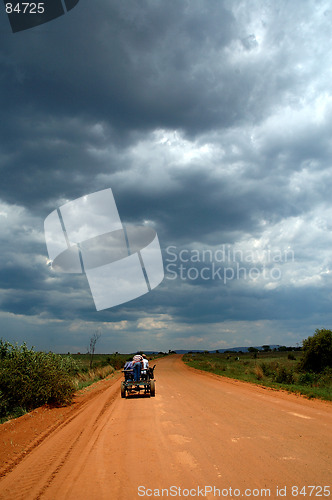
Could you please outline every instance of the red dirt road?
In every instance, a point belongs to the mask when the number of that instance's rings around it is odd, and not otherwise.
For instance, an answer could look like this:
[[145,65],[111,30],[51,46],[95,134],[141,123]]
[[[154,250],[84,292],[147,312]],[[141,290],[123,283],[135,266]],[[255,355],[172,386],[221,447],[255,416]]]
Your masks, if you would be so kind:
[[306,497],[324,496],[324,491],[318,487],[330,486],[332,475],[332,403],[307,400],[300,397],[210,375],[186,367],[178,356],[170,356],[159,360],[155,371],[156,381],[156,398],[120,398],[120,378],[102,382],[80,395],[71,407],[51,410],[42,409],[0,426],[1,455],[4,461],[1,470],[0,499],[25,499],[126,500],[134,498],[174,497],[235,498],[279,498],[286,487],[284,498],[294,498],[291,486],[306,487]]

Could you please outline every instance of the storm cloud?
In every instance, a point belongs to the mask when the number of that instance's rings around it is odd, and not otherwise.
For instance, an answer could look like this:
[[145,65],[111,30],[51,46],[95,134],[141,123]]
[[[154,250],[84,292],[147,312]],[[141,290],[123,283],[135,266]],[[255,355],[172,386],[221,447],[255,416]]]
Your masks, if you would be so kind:
[[[0,315],[2,337],[60,351],[84,350],[90,333],[99,327],[103,333],[101,347],[106,352],[142,349],[196,348],[211,349],[240,345],[278,344],[296,345],[316,328],[331,326],[332,207],[331,203],[332,57],[330,48],[332,11],[328,1],[226,1],[219,0],[118,2],[110,0],[81,1],[70,13],[42,26],[13,34],[4,11],[0,17],[1,64],[0,215]],[[65,202],[108,187],[112,189],[123,224],[149,225],[157,231],[164,256],[165,280],[149,294],[109,310],[96,312],[85,276],[57,274],[49,265],[42,224],[48,214]],[[195,251],[218,258],[186,260]]]

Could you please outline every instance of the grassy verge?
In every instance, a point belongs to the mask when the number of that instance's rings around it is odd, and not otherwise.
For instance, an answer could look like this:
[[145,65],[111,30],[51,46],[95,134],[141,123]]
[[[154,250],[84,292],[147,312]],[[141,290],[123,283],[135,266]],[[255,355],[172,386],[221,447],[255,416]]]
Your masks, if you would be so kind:
[[77,391],[88,386],[98,381],[106,378],[113,374],[114,374],[115,370],[112,366],[108,365],[106,366],[100,367],[89,370],[85,372],[79,372],[73,379],[73,383]]
[[90,364],[90,354],[72,354],[62,355],[63,358],[69,357],[77,363],[80,368],[80,372],[86,372],[89,370],[103,367],[108,366],[112,366],[116,371],[122,368],[127,358],[131,356],[130,354],[124,354],[115,353],[111,354],[94,354],[92,361],[92,367]]
[[214,373],[218,375],[232,378],[257,384],[278,389],[282,389],[302,394],[310,398],[318,398],[326,400],[332,400],[332,369],[326,370],[320,374],[300,372],[298,368],[298,362],[302,353],[284,352],[260,352],[255,359],[252,354],[246,353],[235,353],[231,354],[221,353],[195,353],[185,354],[183,358],[185,363],[194,368]]

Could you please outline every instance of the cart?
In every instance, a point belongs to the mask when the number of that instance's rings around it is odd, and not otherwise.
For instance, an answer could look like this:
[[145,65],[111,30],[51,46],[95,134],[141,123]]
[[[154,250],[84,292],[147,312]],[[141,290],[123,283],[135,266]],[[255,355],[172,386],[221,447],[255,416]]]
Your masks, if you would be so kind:
[[128,395],[141,394],[151,397],[155,397],[155,386],[154,371],[156,364],[152,368],[148,368],[145,375],[137,382],[133,380],[132,375],[132,370],[122,370],[125,379],[121,383],[121,397],[125,399]]

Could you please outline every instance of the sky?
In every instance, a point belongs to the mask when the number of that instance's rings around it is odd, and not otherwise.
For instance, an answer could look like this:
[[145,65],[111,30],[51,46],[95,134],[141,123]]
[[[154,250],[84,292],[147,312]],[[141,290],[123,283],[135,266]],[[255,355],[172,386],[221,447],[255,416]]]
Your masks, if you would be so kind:
[[[81,0],[70,12],[44,25],[13,34],[3,6],[0,12],[0,172],[0,338],[55,352],[85,352],[91,335],[99,330],[98,352],[133,352],[137,350],[215,349],[270,344],[297,346],[317,329],[332,327],[332,160],[332,6],[328,0],[139,0]],[[44,218],[68,201],[111,187],[123,224],[148,225],[157,232],[163,256],[165,276],[161,284],[145,295],[112,308],[96,311],[85,275],[60,273],[50,267],[44,235]]]

